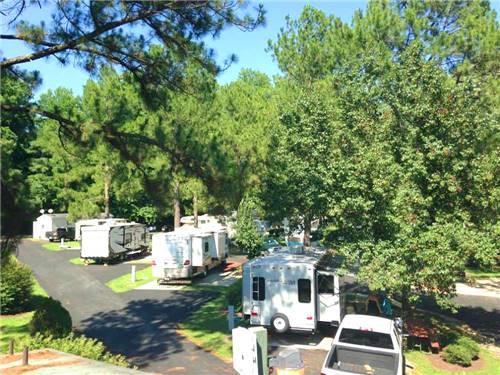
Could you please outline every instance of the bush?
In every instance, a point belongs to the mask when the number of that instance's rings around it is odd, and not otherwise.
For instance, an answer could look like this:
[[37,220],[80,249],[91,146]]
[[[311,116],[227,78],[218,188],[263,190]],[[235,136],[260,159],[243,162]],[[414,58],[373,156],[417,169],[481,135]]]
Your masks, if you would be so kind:
[[49,297],[43,301],[36,311],[30,323],[30,331],[32,336],[38,333],[48,336],[49,335],[55,337],[62,337],[71,332],[72,326],[72,321],[69,312],[62,306],[60,302]]
[[444,349],[443,354],[443,359],[447,362],[463,366],[470,366],[472,362],[472,356],[470,352],[467,347],[462,346],[458,344],[450,344]]
[[477,359],[479,355],[480,349],[479,345],[474,341],[468,337],[462,336],[456,342],[456,344],[468,350],[470,354],[472,359]]
[[32,350],[47,348],[49,348],[76,355],[86,358],[94,360],[106,362],[115,365],[123,367],[130,367],[130,365],[123,355],[114,355],[107,351],[103,343],[97,340],[86,337],[82,335],[75,335],[72,333],[65,337],[59,338],[55,338],[52,336],[45,336],[39,333],[38,332],[35,336],[21,343],[21,346],[28,346]]
[[31,271],[28,267],[20,263],[12,256],[8,256],[2,261],[1,266],[0,302],[2,309],[2,314],[13,314],[27,311],[30,307],[31,298],[33,292],[34,282]]
[[253,201],[245,197],[241,202],[238,209],[237,218],[236,229],[235,244],[248,253],[248,258],[251,259],[259,256],[262,250],[261,248],[263,240],[257,229],[254,219],[254,212],[256,207]]

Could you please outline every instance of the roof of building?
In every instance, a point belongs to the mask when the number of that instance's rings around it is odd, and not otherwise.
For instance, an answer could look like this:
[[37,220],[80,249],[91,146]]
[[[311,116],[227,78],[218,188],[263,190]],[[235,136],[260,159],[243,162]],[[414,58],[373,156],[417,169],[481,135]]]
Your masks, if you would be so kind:
[[27,373],[35,375],[42,375],[49,374],[53,375],[60,374],[72,374],[76,375],[97,374],[120,375],[133,375],[148,374],[145,372],[128,368],[121,367],[102,362],[92,360],[71,354],[50,349],[42,349],[29,352],[28,363],[27,367],[22,365],[22,353],[11,355],[4,355],[0,356],[0,373],[9,374],[22,374]]
[[67,218],[68,214],[69,213],[45,213],[36,218],[38,219],[37,220],[43,217],[58,218]]

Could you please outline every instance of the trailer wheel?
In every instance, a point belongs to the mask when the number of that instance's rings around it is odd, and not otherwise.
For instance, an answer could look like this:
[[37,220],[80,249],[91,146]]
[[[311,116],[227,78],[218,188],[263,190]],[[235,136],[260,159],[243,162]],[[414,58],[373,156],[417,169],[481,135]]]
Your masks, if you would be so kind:
[[272,318],[271,323],[273,330],[278,333],[283,333],[289,330],[289,322],[286,316],[282,314],[277,314]]

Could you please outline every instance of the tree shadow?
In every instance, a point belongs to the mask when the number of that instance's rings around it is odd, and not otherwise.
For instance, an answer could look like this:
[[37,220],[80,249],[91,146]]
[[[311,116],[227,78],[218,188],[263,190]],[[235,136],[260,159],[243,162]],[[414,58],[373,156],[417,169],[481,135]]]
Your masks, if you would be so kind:
[[82,321],[78,328],[79,332],[102,341],[111,352],[125,355],[136,365],[140,367],[149,365],[153,362],[165,360],[171,356],[184,351],[183,338],[176,333],[176,324],[183,320],[202,304],[212,298],[217,294],[204,292],[187,293],[183,292],[171,292],[167,299],[157,299],[151,298],[130,300],[123,309],[102,312]]

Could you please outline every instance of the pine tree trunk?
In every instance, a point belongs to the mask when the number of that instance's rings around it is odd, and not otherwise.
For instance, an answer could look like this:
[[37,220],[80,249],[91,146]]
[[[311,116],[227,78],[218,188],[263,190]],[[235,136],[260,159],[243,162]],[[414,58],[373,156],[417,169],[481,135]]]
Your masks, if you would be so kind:
[[197,228],[198,226],[198,208],[197,197],[198,196],[194,195],[192,200],[193,204],[193,209],[194,227]]
[[311,246],[311,221],[309,217],[304,217],[304,246],[309,247]]
[[104,180],[104,214],[105,218],[109,218],[110,216],[110,193],[109,195],[111,179],[109,171],[109,167],[105,166],[104,171],[105,171]]
[[177,182],[175,183],[174,192],[174,197],[173,201],[174,209],[174,229],[175,229],[180,227],[181,209],[180,194],[180,190],[179,183]]

